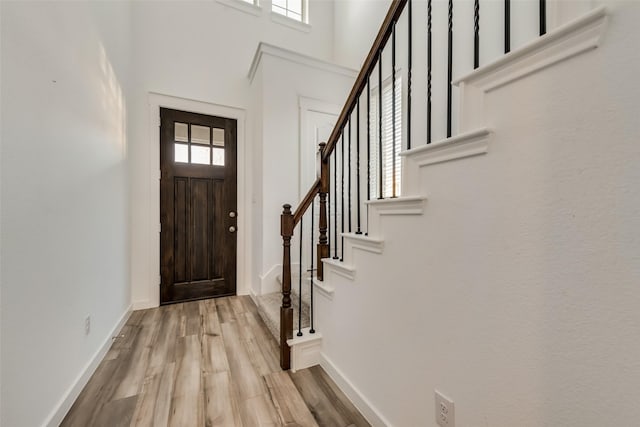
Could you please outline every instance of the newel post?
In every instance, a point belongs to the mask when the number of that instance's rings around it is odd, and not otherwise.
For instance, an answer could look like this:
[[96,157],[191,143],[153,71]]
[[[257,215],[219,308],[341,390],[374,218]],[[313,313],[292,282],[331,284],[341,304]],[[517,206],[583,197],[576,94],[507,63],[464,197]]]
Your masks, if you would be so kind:
[[293,309],[291,305],[291,260],[290,249],[294,226],[294,218],[291,212],[291,207],[288,203],[283,206],[283,212],[281,216],[281,235],[283,239],[283,251],[282,294],[282,304],[280,312],[280,365],[283,370],[288,370],[290,367],[290,348],[286,340],[293,338]]
[[320,168],[319,209],[319,242],[317,246],[317,277],[321,282],[323,279],[323,264],[321,260],[329,257],[329,250],[327,232],[327,194],[329,191],[330,186],[329,177],[329,159],[323,159],[323,154],[326,143],[320,143]]

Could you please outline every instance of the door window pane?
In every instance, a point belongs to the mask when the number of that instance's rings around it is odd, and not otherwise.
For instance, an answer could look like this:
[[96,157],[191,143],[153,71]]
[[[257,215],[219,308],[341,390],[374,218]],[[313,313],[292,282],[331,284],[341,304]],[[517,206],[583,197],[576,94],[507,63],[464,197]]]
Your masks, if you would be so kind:
[[210,149],[208,146],[204,146],[192,145],[191,148],[191,164],[203,164],[210,165]]
[[224,147],[225,140],[224,137],[224,129],[217,128],[213,128],[213,145],[215,146]]
[[224,154],[225,150],[222,148],[213,147],[213,159],[212,164],[218,166],[224,166]]
[[205,126],[193,125],[191,127],[191,142],[195,143],[210,144],[210,128]]
[[188,142],[188,125],[184,123],[180,123],[176,122],[175,124],[174,137],[175,141],[182,142]]
[[174,144],[175,149],[174,150],[175,155],[174,159],[176,163],[177,162],[188,163],[188,145],[184,144]]

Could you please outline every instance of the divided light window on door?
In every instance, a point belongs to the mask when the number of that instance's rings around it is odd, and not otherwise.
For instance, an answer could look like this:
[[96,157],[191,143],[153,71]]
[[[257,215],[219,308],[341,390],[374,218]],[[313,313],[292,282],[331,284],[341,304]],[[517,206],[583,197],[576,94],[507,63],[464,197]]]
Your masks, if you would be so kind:
[[224,166],[224,148],[225,144],[224,135],[224,129],[197,125],[184,123],[175,122],[174,151],[174,161],[177,163],[201,164],[219,166]]

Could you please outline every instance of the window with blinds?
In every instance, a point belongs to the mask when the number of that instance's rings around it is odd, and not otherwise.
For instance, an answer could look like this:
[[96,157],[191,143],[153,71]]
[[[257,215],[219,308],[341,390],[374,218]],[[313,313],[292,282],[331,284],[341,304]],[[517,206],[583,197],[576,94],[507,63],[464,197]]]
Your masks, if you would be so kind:
[[[395,86],[395,98],[393,94],[393,87],[391,78],[383,81],[382,94],[382,136],[381,140],[382,150],[382,198],[401,196],[401,160],[399,154],[402,147],[402,92],[401,77],[397,75]],[[370,116],[369,120],[371,141],[370,154],[370,169],[371,173],[370,190],[372,198],[380,197],[379,170],[379,162],[380,142],[378,120],[379,92],[378,87],[372,87],[370,95]],[[393,108],[395,100],[395,135],[394,131]],[[394,177],[394,170],[393,151],[395,145],[395,180]]]

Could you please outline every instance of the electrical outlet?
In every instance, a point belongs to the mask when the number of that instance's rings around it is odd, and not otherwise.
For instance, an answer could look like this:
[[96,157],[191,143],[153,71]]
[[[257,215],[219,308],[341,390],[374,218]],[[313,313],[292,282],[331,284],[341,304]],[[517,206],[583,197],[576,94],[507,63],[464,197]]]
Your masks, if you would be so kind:
[[90,334],[91,326],[91,317],[89,316],[88,315],[85,319],[85,326],[84,324],[85,330],[85,335],[89,335]]
[[445,396],[441,393],[435,389],[435,414],[436,420],[438,425],[442,427],[455,427],[455,419],[454,402],[450,399]]

